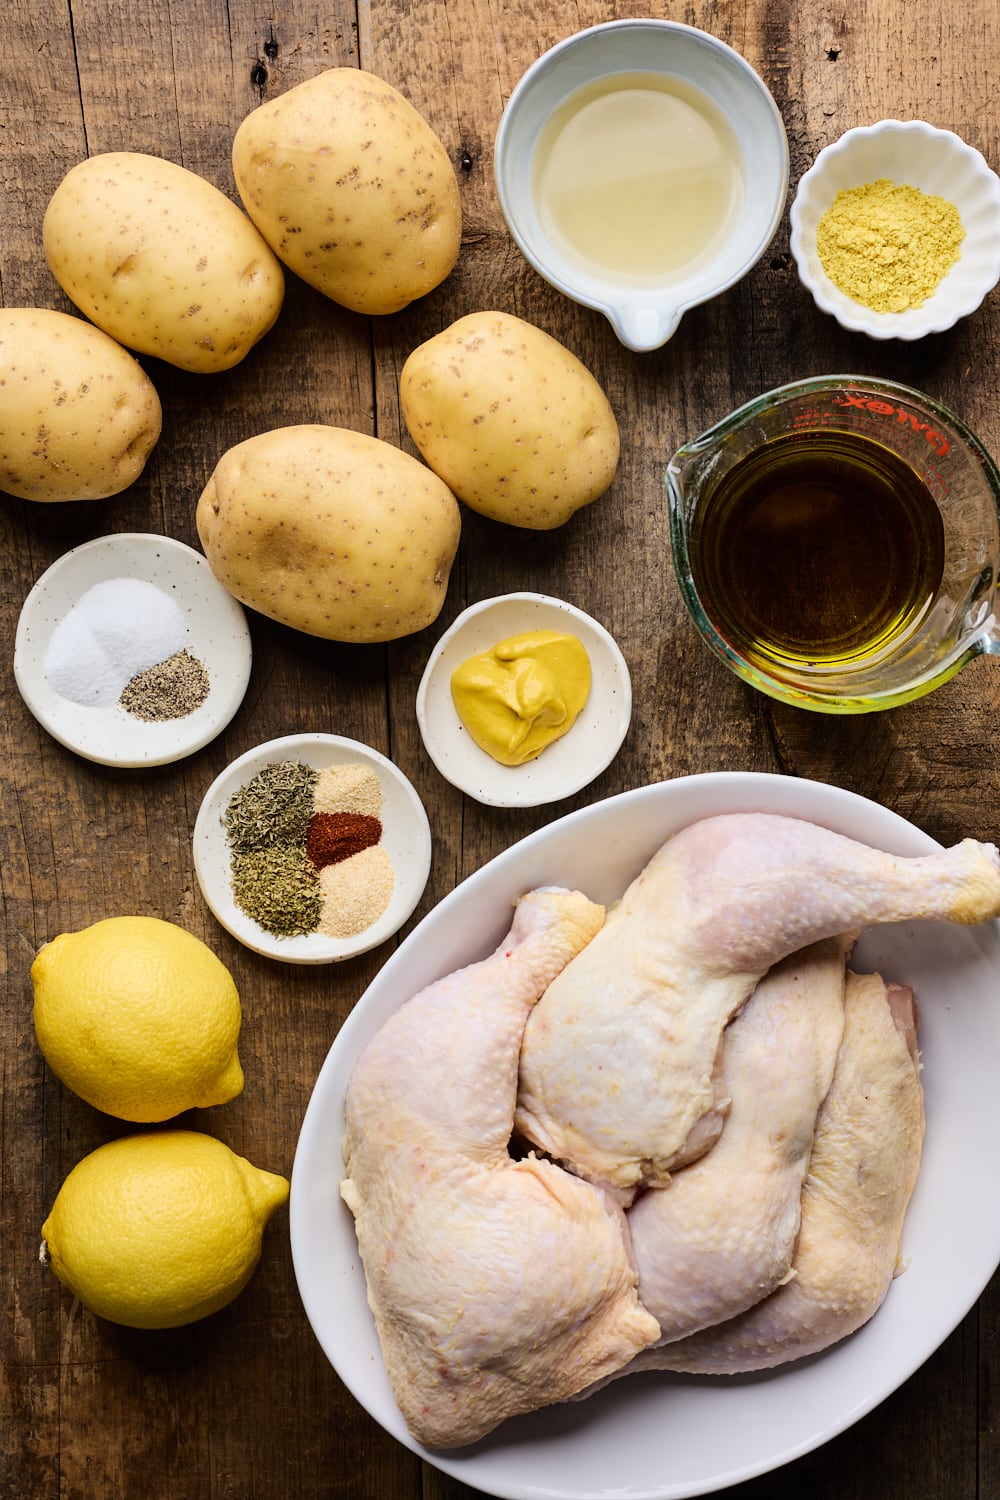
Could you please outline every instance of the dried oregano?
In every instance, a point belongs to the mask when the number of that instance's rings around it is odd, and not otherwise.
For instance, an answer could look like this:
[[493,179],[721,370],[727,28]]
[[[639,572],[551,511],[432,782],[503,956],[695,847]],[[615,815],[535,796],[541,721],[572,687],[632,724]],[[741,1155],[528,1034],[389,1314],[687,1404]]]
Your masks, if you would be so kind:
[[299,845],[285,845],[232,854],[231,881],[234,899],[242,911],[266,931],[276,936],[285,937],[315,932],[319,921],[322,898],[317,872]]

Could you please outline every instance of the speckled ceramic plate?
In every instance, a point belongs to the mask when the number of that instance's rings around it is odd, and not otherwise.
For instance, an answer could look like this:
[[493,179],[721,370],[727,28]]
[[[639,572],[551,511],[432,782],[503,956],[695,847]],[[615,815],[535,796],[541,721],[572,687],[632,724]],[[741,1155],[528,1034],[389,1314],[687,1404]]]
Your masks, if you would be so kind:
[[[215,579],[204,556],[177,540],[156,534],[124,533],[98,538],[69,551],[48,568],[31,589],[22,608],[15,637],[14,674],[21,696],[37,720],[57,741],[86,759],[116,767],[154,766],[179,760],[205,746],[230,722],[242,702],[249,680],[252,656],[250,634],[242,607]],[[183,618],[181,647],[203,664],[209,679],[208,693],[201,705],[181,718],[147,721],[128,712],[116,701],[102,707],[75,702],[54,689],[45,669],[54,631],[92,587],[115,580],[140,581],[154,586],[178,606]]]
[[927,1131],[920,1174],[903,1229],[903,1266],[879,1311],[862,1329],[823,1354],[758,1375],[717,1379],[650,1373],[618,1381],[585,1401],[554,1406],[510,1421],[479,1443],[451,1452],[425,1450],[410,1436],[392,1394],[366,1293],[351,1213],[339,1196],[345,1096],[353,1068],[367,1043],[386,1019],[421,987],[492,952],[509,926],[512,902],[526,890],[551,883],[576,886],[598,901],[612,902],[669,835],[699,817],[754,810],[804,818],[898,855],[924,855],[939,847],[928,835],[882,806],[844,790],[800,778],[748,773],[719,773],[682,778],[626,792],[557,820],[514,845],[469,877],[428,914],[384,965],[339,1031],[318,1078],[303,1121],[291,1178],[290,1225],[294,1266],[305,1310],[325,1354],[358,1401],[399,1441],[449,1475],[489,1495],[515,1500],[676,1500],[709,1494],[777,1468],[833,1438],[876,1407],[924,1363],[973,1306],[1000,1261],[1000,1195],[994,1189],[1000,1122],[996,1104],[996,1060],[1000,1052],[1000,924],[897,923],[864,931],[851,965],[913,986],[920,1009]]
[[[372,949],[392,937],[412,913],[426,885],[431,863],[431,833],[424,806],[411,783],[395,764],[374,749],[358,741],[329,734],[296,734],[269,741],[241,755],[218,776],[206,793],[195,822],[193,841],[195,870],[204,898],[218,921],[245,946],[268,957],[299,964],[323,964],[343,960]],[[377,775],[382,792],[381,843],[393,866],[394,884],[388,905],[369,927],[349,937],[331,937],[318,932],[287,937],[270,934],[235,903],[231,882],[231,852],[222,820],[231,798],[269,763],[297,761],[321,771],[328,766],[362,763]]]

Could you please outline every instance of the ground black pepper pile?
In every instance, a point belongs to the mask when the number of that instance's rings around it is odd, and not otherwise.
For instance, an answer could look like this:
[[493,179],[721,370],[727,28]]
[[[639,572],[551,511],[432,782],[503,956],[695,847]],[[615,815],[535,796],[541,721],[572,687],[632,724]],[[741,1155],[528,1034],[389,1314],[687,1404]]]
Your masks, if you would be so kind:
[[184,717],[195,711],[207,698],[210,686],[209,675],[203,663],[183,648],[164,660],[136,674],[126,685],[119,700],[122,707],[133,716],[147,722],[166,721]]

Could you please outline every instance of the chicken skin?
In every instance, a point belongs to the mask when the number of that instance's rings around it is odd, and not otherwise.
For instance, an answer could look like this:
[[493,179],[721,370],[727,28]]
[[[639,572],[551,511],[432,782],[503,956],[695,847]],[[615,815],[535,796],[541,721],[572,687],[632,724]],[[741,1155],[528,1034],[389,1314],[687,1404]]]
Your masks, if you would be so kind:
[[903,1220],[918,1173],[924,1129],[923,1097],[916,1054],[912,993],[904,986],[886,986],[878,975],[847,975],[844,1034],[830,1091],[820,1110],[810,1165],[803,1189],[800,1233],[790,1280],[742,1315],[636,1357],[629,1371],[663,1369],[707,1375],[735,1374],[765,1369],[824,1350],[856,1330],[877,1312],[897,1271]]
[[972,923],[1000,916],[1000,858],[995,847],[970,840],[923,857],[896,857],[799,819],[749,812],[705,818],[674,834],[632,883],[591,943],[554,979],[529,1017],[522,1046],[516,1128],[534,1146],[593,1182],[632,1192],[642,1185],[666,1185],[675,1169],[697,1159],[719,1136],[727,1106],[719,1059],[723,1031],[770,966],[815,941],[874,923],[930,918]]
[[626,1252],[622,1210],[596,1188],[547,1161],[510,1156],[519,1049],[527,1015],[553,977],[599,930],[605,911],[578,893],[542,889],[518,901],[511,932],[493,955],[433,984],[402,1006],[381,1028],[357,1062],[347,1095],[342,1195],[352,1212],[384,1360],[401,1411],[414,1437],[430,1447],[452,1447],[471,1443],[511,1416],[569,1397],[618,1368],[658,1337],[659,1326],[638,1300],[636,1275]]
[[628,1220],[642,1303],[660,1323],[662,1344],[733,1317],[767,1296],[789,1273],[799,1229],[801,1198],[819,1111],[831,1083],[844,1027],[845,960],[852,940],[833,937],[789,957],[770,970],[725,1032],[722,1052],[724,1081],[732,1103],[724,1127],[713,1150],[675,1175],[668,1186],[649,1189],[630,1208]]

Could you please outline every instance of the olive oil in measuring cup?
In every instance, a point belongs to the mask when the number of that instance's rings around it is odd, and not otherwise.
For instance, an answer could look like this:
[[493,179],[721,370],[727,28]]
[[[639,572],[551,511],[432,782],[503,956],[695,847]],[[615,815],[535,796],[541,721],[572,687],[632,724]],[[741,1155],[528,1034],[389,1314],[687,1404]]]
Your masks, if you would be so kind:
[[938,506],[917,473],[901,457],[872,438],[852,432],[822,430],[782,435],[745,454],[703,498],[691,537],[689,554],[693,583],[706,613],[733,648],[752,661],[833,671],[880,658],[912,632],[926,613],[941,583],[944,565],[944,529]]
[[533,157],[533,194],[542,229],[563,255],[605,280],[661,282],[689,274],[711,258],[740,213],[744,192],[741,152],[730,124],[707,96],[687,81],[657,73],[630,72],[607,75],[581,88],[567,98],[542,128]]

